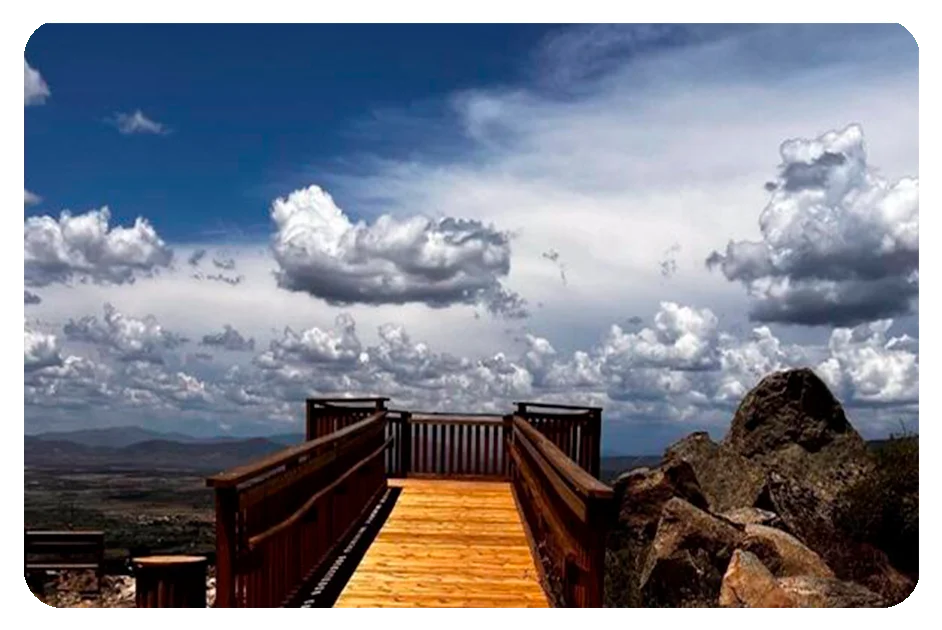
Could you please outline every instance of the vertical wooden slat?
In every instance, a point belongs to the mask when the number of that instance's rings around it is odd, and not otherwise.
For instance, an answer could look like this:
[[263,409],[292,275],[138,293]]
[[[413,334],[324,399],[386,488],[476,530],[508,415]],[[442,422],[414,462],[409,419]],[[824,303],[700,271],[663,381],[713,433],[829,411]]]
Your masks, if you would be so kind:
[[482,425],[482,451],[481,455],[482,469],[481,473],[486,476],[489,472],[490,460],[489,462],[490,441],[490,427],[486,425]]
[[455,468],[455,473],[459,475],[464,474],[464,459],[465,461],[464,452],[464,425],[458,424],[458,449],[456,453],[458,457],[458,464]]
[[430,452],[429,445],[429,425],[423,423],[422,428],[422,472],[429,472],[430,468],[429,463],[429,456]]
[[468,455],[468,474],[473,475],[477,473],[476,463],[477,459],[476,452],[477,454],[477,426],[469,424],[468,429],[469,434],[468,439],[469,448]]
[[454,452],[455,446],[454,439],[455,425],[452,424],[447,427],[447,459],[445,468],[442,472],[447,475],[454,475]]
[[476,458],[478,466],[476,471],[479,476],[485,473],[484,467],[486,464],[485,457],[486,459],[486,434],[485,432],[486,426],[477,424],[478,434]]
[[502,425],[495,424],[492,427],[494,434],[492,438],[493,442],[491,445],[491,464],[493,467],[493,472],[496,476],[502,474],[499,456],[500,443],[503,433],[501,429]]
[[439,442],[438,446],[439,456],[438,468],[436,470],[437,474],[445,474],[445,455],[446,453],[445,448],[446,446],[445,441],[446,425],[439,425]]
[[403,466],[402,473],[405,477],[412,469],[412,433],[411,414],[405,413],[402,414],[403,422],[403,432],[404,430],[403,442],[406,446],[406,449],[403,455]]

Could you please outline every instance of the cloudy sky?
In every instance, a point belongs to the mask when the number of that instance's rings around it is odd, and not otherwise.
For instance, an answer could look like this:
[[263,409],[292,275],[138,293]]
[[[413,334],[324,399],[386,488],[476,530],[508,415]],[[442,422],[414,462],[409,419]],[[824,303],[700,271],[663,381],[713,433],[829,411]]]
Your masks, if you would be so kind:
[[201,435],[281,433],[301,427],[304,397],[342,393],[390,396],[396,408],[505,412],[516,399],[604,406],[604,451],[647,454],[696,429],[722,436],[740,398],[767,372],[809,365],[829,384],[865,436],[918,427],[918,48],[901,26],[210,26],[44,25],[30,38],[25,55],[24,383],[26,432],[131,424]]

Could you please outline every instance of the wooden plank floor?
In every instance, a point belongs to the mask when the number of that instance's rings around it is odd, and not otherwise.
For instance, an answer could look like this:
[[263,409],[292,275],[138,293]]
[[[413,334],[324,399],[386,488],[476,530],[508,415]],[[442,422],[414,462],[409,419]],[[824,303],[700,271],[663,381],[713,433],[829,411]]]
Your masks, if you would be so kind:
[[537,572],[509,483],[410,479],[389,481],[390,486],[402,487],[402,491],[390,515],[337,600],[334,607],[548,607],[548,601],[540,585]]

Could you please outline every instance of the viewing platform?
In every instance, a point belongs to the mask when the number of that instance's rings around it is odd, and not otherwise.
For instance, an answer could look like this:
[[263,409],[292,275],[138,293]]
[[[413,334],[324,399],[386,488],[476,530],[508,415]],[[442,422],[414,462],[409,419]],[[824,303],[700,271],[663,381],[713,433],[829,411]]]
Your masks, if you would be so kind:
[[354,399],[308,399],[306,441],[252,463],[214,475],[206,481],[216,492],[216,607],[493,607],[602,606],[605,536],[614,515],[613,491],[599,480],[601,409],[517,402],[515,413],[504,415],[421,414],[386,408],[386,398]]

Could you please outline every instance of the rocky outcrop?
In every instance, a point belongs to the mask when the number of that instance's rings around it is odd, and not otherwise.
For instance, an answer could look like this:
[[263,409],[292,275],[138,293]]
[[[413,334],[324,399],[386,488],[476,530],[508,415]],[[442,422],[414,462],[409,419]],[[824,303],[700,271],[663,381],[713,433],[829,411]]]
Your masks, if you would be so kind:
[[718,603],[722,607],[776,608],[785,607],[883,607],[887,602],[879,595],[859,584],[830,577],[804,575],[776,578],[758,557],[747,551],[735,550],[722,582]]
[[840,404],[812,370],[802,369],[770,374],[741,401],[725,439],[715,444],[706,433],[694,433],[668,448],[660,467],[629,472],[616,481],[616,494],[620,499],[619,521],[611,537],[607,557],[611,571],[607,588],[619,594],[608,598],[609,605],[660,606],[738,606],[770,605],[781,606],[855,606],[892,605],[908,597],[915,583],[892,566],[884,552],[851,539],[835,520],[835,501],[872,471],[873,463],[863,440],[849,423]]
[[680,497],[695,506],[706,509],[707,501],[700,490],[693,469],[685,462],[676,461],[667,463],[655,469],[639,468],[622,475],[614,483],[615,496],[620,507],[618,521],[609,535],[606,557],[606,570],[608,575],[607,602],[608,606],[643,606],[639,579],[652,542],[655,537],[663,506],[674,497]]
[[809,368],[774,373],[766,377],[746,395],[736,411],[729,431],[721,444],[769,471],[775,471],[806,486],[824,501],[833,501],[839,492],[865,474],[871,464],[864,441],[849,423],[840,404],[821,380]]
[[837,608],[854,607],[883,607],[888,604],[881,596],[859,584],[832,578],[801,576],[782,578],[777,581],[779,587],[801,607],[812,607],[816,608],[827,607]]
[[641,591],[646,605],[653,607],[682,607],[715,605],[726,569],[733,553],[743,538],[743,531],[727,521],[718,518],[679,498],[673,498],[664,505],[654,540],[649,551],[640,580]]
[[613,487],[620,506],[619,522],[629,528],[643,533],[652,538],[664,504],[674,497],[679,497],[702,509],[708,509],[708,501],[701,490],[694,470],[688,463],[681,461],[669,461],[655,469],[639,468],[622,475],[616,479]]
[[832,504],[824,500],[812,489],[795,479],[774,472],[769,475],[769,496],[774,509],[780,516],[786,529],[812,550],[818,553],[838,578],[859,583],[878,593],[891,605],[904,600],[912,591],[915,586],[914,582],[893,567],[885,553],[869,545],[852,540],[836,526],[833,519]]
[[754,463],[725,445],[714,443],[705,432],[699,432],[690,435],[668,448],[664,459],[684,461],[691,465],[695,472],[697,480],[713,512],[719,513],[740,508],[753,506],[765,487],[765,473],[762,467]]
[[748,551],[736,550],[733,554],[721,585],[719,603],[721,607],[775,608],[784,607],[797,607],[797,601],[783,589],[779,585],[774,576],[764,564],[754,555]]
[[799,576],[834,577],[834,573],[819,555],[804,545],[797,539],[784,531],[763,525],[749,524],[745,526],[745,535],[741,545],[743,549],[751,552],[777,577]]

